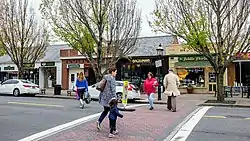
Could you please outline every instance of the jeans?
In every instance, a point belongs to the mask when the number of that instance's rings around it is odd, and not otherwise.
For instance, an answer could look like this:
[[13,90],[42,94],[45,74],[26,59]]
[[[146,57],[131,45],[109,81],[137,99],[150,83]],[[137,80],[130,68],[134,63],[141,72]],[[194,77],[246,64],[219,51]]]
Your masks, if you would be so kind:
[[150,93],[152,94],[148,95],[148,99],[150,107],[153,107],[154,105],[154,93]]
[[113,134],[114,131],[116,131],[116,120],[110,119],[109,118],[110,130],[110,134]]
[[99,122],[100,125],[104,119],[107,115],[110,110],[110,107],[105,107],[104,105],[104,110],[98,120]]
[[81,98],[79,99],[83,99],[83,95],[85,97],[84,95],[86,90],[85,88],[83,89],[79,89],[77,90],[78,94],[78,96]]

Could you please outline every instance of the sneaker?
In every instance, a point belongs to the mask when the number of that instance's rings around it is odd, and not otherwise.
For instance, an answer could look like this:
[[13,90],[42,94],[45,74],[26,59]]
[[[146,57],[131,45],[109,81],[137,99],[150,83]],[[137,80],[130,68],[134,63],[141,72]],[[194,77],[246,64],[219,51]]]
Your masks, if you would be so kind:
[[155,108],[151,107],[150,108],[149,110],[153,110]]
[[101,127],[99,121],[97,121],[96,124],[97,130],[100,131],[101,129]]
[[109,138],[111,138],[115,137],[115,135],[110,133],[109,136]]
[[112,133],[115,135],[118,134],[118,130],[116,130]]

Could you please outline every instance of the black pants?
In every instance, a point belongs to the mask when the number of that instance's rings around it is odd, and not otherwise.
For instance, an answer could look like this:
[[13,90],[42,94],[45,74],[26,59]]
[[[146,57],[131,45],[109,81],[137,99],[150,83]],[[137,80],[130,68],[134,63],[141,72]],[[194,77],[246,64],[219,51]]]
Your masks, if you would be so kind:
[[172,93],[172,96],[168,96],[167,104],[167,108],[170,110],[176,111],[176,95],[175,97]]
[[116,120],[109,119],[110,129],[110,134],[113,134],[114,131],[116,131]]
[[83,99],[85,91],[86,91],[85,88],[83,89],[77,89],[78,97],[79,95],[80,99]]
[[101,124],[104,119],[107,115],[110,110],[110,107],[108,107],[104,106],[104,110],[98,120],[100,124]]

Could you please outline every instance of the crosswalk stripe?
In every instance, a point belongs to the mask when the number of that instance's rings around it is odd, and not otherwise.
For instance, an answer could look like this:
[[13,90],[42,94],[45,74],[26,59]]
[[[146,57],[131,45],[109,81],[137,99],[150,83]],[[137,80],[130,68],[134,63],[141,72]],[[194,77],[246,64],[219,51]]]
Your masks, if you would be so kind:
[[57,107],[61,108],[65,106],[59,105],[54,105],[48,104],[36,103],[22,102],[8,102],[8,104],[12,104],[23,105],[35,106],[48,107]]

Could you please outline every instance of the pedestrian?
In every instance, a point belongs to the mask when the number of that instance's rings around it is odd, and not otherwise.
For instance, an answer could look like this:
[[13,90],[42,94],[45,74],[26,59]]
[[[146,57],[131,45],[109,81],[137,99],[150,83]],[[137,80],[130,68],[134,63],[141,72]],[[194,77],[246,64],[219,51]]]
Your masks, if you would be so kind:
[[109,74],[105,75],[103,79],[107,80],[106,81],[105,87],[103,91],[100,92],[99,98],[99,102],[103,107],[104,109],[97,122],[96,121],[97,127],[97,128],[100,132],[101,128],[101,124],[104,119],[107,115],[110,110],[109,101],[113,98],[117,98],[116,93],[116,83],[115,78],[117,73],[117,69],[114,67],[110,67],[109,70]]
[[174,75],[173,69],[169,69],[169,72],[166,76],[165,74],[164,80],[164,84],[165,90],[164,95],[165,93],[168,97],[167,106],[168,109],[174,111],[172,112],[176,112],[176,97],[180,95],[180,90],[179,92],[178,88],[180,84],[180,82],[178,77],[175,73]]
[[78,77],[76,81],[76,83],[77,93],[80,99],[79,98],[80,103],[80,107],[83,108],[84,108],[84,102],[83,97],[85,97],[85,93],[89,92],[88,91],[88,83],[83,73],[84,72],[80,72]]
[[118,106],[117,108],[118,102],[119,101],[115,98],[112,98],[109,103],[110,109],[109,117],[110,131],[109,138],[111,138],[115,136],[118,132],[117,128],[116,130],[116,125],[117,117],[123,118],[123,115],[119,113]]
[[145,81],[144,84],[144,90],[148,97],[149,105],[149,109],[152,110],[154,109],[154,104],[153,106],[154,102],[154,93],[156,93],[156,87],[159,85],[157,81],[153,76],[152,72],[150,72],[148,73],[148,77]]

